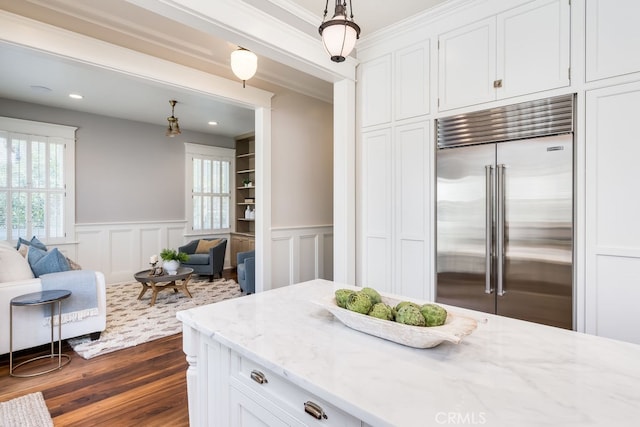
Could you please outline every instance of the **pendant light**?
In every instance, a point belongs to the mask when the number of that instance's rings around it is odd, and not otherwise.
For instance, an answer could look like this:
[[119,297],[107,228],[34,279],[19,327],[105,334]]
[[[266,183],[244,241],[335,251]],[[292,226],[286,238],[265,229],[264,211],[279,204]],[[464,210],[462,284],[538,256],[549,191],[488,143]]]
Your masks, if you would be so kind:
[[328,0],[327,0],[324,12],[323,21],[319,28],[319,32],[322,37],[324,47],[330,56],[332,61],[339,63],[345,61],[345,58],[351,53],[360,34],[360,28],[353,20],[353,13],[351,0],[349,0],[349,8],[351,12],[349,17],[347,17],[347,7],[346,0],[336,0],[335,11],[332,19],[327,21],[326,20],[328,9]]
[[171,116],[167,118],[169,123],[168,128],[166,132],[166,136],[173,137],[181,133],[178,122],[178,118],[174,117],[174,108],[177,102],[176,100],[170,100],[169,102],[172,108]]
[[232,70],[237,77],[243,81],[243,88],[246,88],[245,82],[254,76],[257,70],[257,56],[252,52],[239,46],[238,49],[232,52],[230,60]]

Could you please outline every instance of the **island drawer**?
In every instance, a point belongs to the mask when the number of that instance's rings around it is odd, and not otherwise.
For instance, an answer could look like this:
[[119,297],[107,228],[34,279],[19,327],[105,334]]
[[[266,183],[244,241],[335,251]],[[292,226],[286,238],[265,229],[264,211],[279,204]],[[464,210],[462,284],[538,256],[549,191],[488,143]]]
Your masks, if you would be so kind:
[[231,362],[231,371],[232,385],[236,381],[246,388],[274,403],[281,408],[285,410],[292,416],[309,426],[326,426],[361,427],[362,424],[360,420],[302,388],[292,383],[282,376],[247,358],[232,353]]

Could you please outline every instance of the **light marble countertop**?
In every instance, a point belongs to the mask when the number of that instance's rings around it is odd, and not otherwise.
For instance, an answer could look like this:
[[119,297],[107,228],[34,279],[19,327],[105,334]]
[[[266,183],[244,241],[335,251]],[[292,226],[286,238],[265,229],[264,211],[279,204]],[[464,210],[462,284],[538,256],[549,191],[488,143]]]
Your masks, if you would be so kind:
[[181,321],[242,355],[250,358],[351,414],[374,426],[479,425],[492,426],[636,426],[640,419],[640,346],[613,340],[473,311],[451,308],[455,313],[489,319],[458,344],[444,343],[429,349],[414,349],[371,336],[346,327],[314,301],[326,301],[336,289],[347,286],[324,280],[316,280],[180,312],[177,316]]

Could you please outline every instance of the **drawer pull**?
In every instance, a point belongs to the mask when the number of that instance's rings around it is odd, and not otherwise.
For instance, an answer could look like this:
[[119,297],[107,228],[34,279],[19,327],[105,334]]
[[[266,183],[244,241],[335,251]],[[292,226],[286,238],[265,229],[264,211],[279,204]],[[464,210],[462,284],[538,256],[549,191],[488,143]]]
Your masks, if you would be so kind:
[[317,419],[320,420],[329,418],[327,416],[321,407],[315,403],[310,401],[306,401],[304,405],[305,412]]
[[260,384],[268,383],[268,382],[265,376],[262,372],[256,370],[252,370],[251,375],[250,373],[251,379]]

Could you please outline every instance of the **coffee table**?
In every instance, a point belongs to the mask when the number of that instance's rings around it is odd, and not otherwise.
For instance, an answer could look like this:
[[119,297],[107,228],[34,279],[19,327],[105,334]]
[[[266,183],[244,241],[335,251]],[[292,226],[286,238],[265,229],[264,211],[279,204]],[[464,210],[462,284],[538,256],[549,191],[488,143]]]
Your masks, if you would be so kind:
[[153,291],[150,303],[150,306],[154,306],[158,292],[165,289],[172,289],[176,292],[180,291],[189,298],[193,298],[187,287],[189,281],[194,270],[191,268],[183,267],[179,267],[175,275],[164,274],[159,276],[154,276],[150,274],[152,270],[146,270],[135,273],[134,278],[141,283],[143,288],[138,296],[138,300],[140,300],[147,290],[150,289]]

